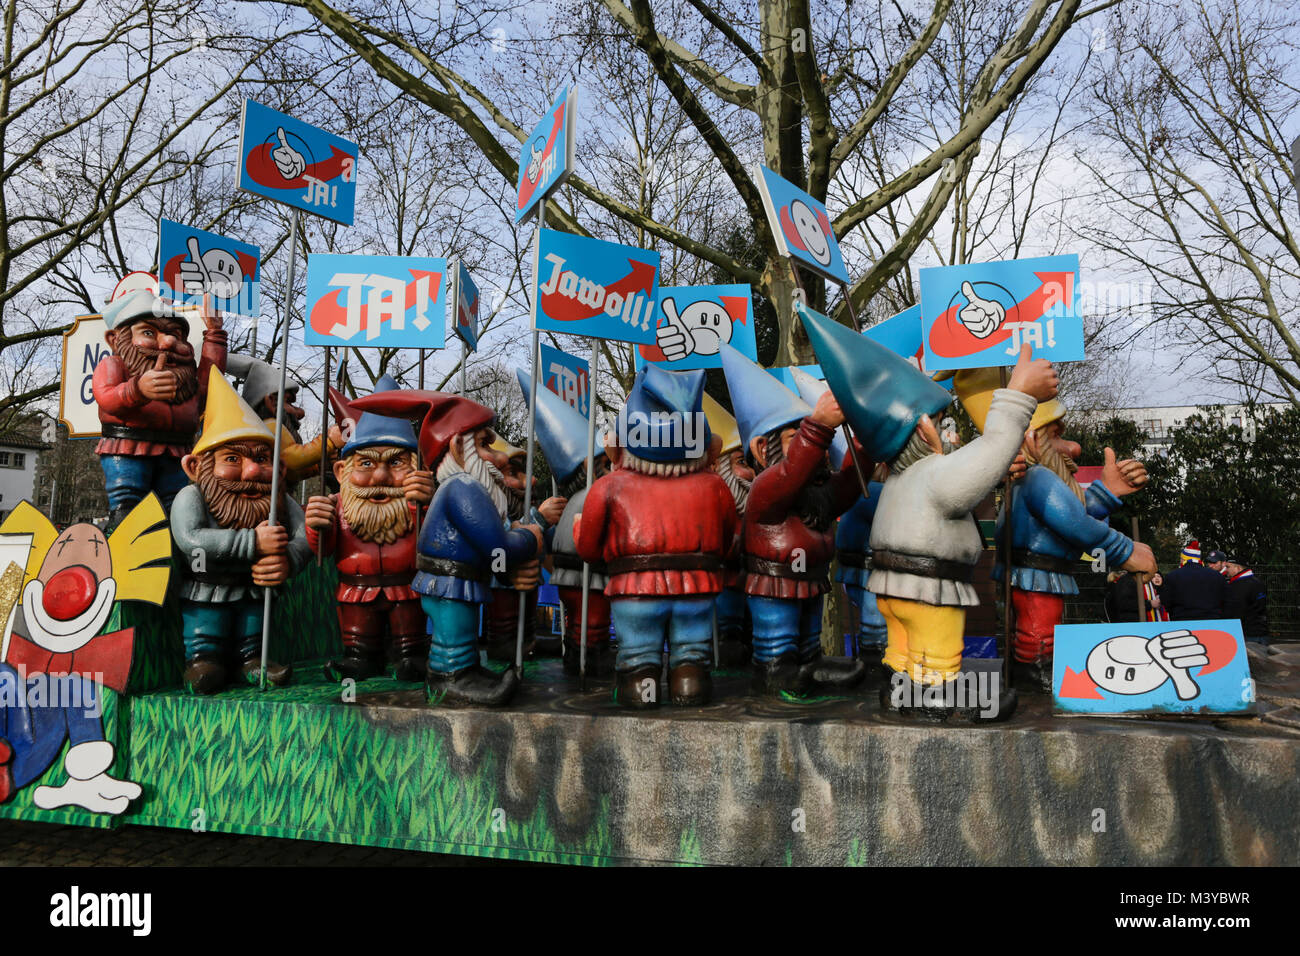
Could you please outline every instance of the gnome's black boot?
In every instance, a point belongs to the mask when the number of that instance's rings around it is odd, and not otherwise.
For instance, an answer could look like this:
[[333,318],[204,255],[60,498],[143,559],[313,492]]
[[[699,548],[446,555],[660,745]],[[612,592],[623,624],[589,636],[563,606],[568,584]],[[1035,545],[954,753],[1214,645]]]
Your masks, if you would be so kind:
[[183,677],[184,687],[191,693],[202,695],[210,695],[223,689],[227,684],[227,674],[225,664],[219,659],[213,657],[197,656],[187,661]]
[[360,645],[352,644],[345,647],[343,657],[326,663],[324,670],[325,676],[332,681],[340,682],[346,678],[358,681],[364,680],[383,674],[384,664],[382,656],[371,653]]
[[1015,688],[1002,688],[999,693],[998,700],[995,707],[987,709],[980,706],[966,707],[960,711],[960,715],[972,721],[993,723],[1005,720],[1013,715],[1018,705],[1018,695]]
[[658,681],[661,669],[660,665],[644,665],[631,670],[618,672],[615,690],[615,698],[621,706],[633,709],[649,709],[657,707],[659,703],[659,688]]
[[812,681],[811,670],[800,667],[796,653],[786,653],[766,662],[754,661],[752,685],[754,693],[765,696],[774,696],[791,695],[801,697],[806,696],[810,689]]
[[826,656],[818,649],[801,657],[801,669],[805,671],[809,680],[833,689],[846,689],[854,687],[862,681],[866,674],[866,664],[859,658],[832,657]]
[[[586,646],[586,675],[598,677],[609,677],[613,670],[613,656],[606,642]],[[566,642],[563,651],[563,668],[565,673],[572,676],[579,676],[581,661],[580,657],[581,649],[576,643]]]
[[393,636],[390,647],[390,655],[393,668],[393,675],[396,680],[407,682],[424,682],[428,672],[427,663],[431,638],[426,633],[409,634]]
[[[929,689],[929,701],[926,696],[927,686],[913,681],[908,674],[891,670],[878,693],[882,711],[905,717],[940,722],[945,721],[952,715],[954,708],[946,705],[945,701],[955,699],[943,696],[943,689]],[[935,701],[935,695],[939,695],[939,699]]]
[[751,648],[743,641],[743,630],[738,628],[729,628],[720,631],[719,635],[718,656],[716,667],[720,669],[735,669],[742,668],[749,662],[751,655]]
[[696,663],[684,663],[671,668],[669,677],[671,702],[675,705],[684,706],[701,706],[709,703],[711,695],[711,675],[707,666]]
[[499,674],[479,664],[475,664],[449,674],[429,670],[426,677],[426,693],[429,704],[448,706],[469,705],[491,707],[502,706],[510,702],[518,688],[519,678],[513,667]]
[[1053,688],[1053,660],[1051,656],[1037,658],[1033,661],[1025,662],[1014,660],[1012,666],[1013,683],[1018,688],[1051,695]]

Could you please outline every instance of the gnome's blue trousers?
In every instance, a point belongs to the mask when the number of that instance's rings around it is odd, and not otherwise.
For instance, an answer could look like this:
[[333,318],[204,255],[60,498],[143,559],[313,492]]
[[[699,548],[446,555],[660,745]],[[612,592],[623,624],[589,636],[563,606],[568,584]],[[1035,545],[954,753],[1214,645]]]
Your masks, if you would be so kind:
[[783,654],[796,654],[803,663],[821,654],[820,639],[822,619],[823,595],[801,599],[784,599],[748,595],[748,606],[751,614],[753,631],[753,660],[759,664],[767,663]]
[[[875,594],[859,585],[845,583],[845,590],[849,600],[859,609],[859,628],[858,641],[859,647],[878,646],[883,647],[887,642],[887,631],[886,622],[878,607]],[[846,652],[852,656],[853,651],[846,647]]]
[[700,664],[707,668],[712,665],[712,628],[714,595],[693,598],[617,597],[610,600],[612,618],[618,641],[616,671],[625,672],[645,666],[661,667],[665,638],[669,645],[669,668],[688,663]]
[[428,661],[428,671],[440,674],[451,674],[477,664],[479,659],[477,641],[481,603],[429,596],[421,596],[421,606],[431,622],[432,632]]
[[187,662],[198,657],[225,659],[234,651],[241,662],[260,656],[262,642],[264,597],[260,596],[225,602],[181,601],[182,631]]
[[746,596],[743,591],[732,588],[726,588],[717,595],[716,604],[717,623],[720,637],[724,639],[740,639],[744,633]]
[[29,674],[24,683],[15,668],[0,663],[0,737],[8,743],[13,753],[10,766],[13,789],[20,789],[40,777],[55,761],[68,739],[72,745],[104,739],[97,685],[93,681],[74,675]]
[[190,482],[176,457],[166,454],[147,456],[105,454],[99,457],[104,474],[110,513],[121,507],[131,508],[151,492],[156,492],[165,510],[169,511],[174,498]]

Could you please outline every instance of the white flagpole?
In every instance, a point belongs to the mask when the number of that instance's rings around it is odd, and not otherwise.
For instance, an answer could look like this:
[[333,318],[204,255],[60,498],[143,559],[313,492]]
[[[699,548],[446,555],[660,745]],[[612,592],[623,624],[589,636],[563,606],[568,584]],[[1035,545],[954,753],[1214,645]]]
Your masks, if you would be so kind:
[[[531,336],[531,373],[526,452],[525,496],[522,523],[528,523],[531,510],[534,455],[535,415],[539,364],[539,335],[534,314]],[[518,599],[518,613],[515,666],[521,676],[527,602],[527,591],[520,591]],[[534,278],[540,263],[540,241],[545,222],[545,198],[538,201],[537,251],[534,262]],[[540,306],[534,301],[534,312]]]
[[[596,409],[596,386],[599,362],[599,339],[592,337],[588,389],[588,423],[586,477],[586,489],[590,489],[594,479],[595,419]],[[580,689],[586,690],[586,642],[589,613],[588,609],[591,566],[584,560],[582,574],[582,593],[581,598],[579,667]]]

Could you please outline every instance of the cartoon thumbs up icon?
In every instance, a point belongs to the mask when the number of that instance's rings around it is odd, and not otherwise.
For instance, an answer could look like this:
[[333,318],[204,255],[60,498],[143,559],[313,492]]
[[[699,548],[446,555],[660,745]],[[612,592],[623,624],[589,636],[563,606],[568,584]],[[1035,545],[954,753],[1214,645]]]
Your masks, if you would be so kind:
[[959,320],[976,338],[986,338],[1000,327],[1006,315],[1004,306],[995,300],[986,299],[978,295],[969,281],[963,281],[961,291],[969,303],[959,311]]
[[305,172],[306,163],[302,154],[288,144],[285,132],[282,127],[278,127],[276,133],[280,145],[271,151],[271,157],[281,175],[288,181],[295,180]]
[[656,343],[663,352],[667,361],[678,361],[687,357],[694,349],[695,345],[693,337],[680,317],[674,300],[669,297],[662,300],[662,309],[669,322],[657,326],[656,332]]

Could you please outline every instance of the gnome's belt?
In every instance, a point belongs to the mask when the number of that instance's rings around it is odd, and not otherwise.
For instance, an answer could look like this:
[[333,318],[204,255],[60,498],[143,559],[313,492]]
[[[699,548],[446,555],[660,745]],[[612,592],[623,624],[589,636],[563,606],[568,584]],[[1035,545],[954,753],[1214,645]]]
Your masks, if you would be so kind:
[[1014,548],[1011,553],[1013,565],[1026,568],[1066,574],[1072,574],[1078,567],[1077,562],[1068,559],[1039,554]]
[[837,559],[841,565],[861,569],[866,569],[869,567],[868,556],[860,552],[837,550]]
[[820,565],[808,568],[802,571],[796,571],[787,563],[765,559],[752,555],[745,555],[745,568],[751,573],[799,581],[828,583],[828,565]]
[[874,550],[871,557],[871,566],[873,570],[883,570],[909,574],[917,576],[970,583],[973,578],[974,566],[960,562],[925,556],[917,556],[882,550]]
[[138,428],[108,423],[104,423],[101,427],[101,434],[103,438],[133,440],[161,444],[190,446],[194,441],[194,432],[180,433]]
[[188,575],[194,582],[215,586],[224,586],[228,587],[241,586],[253,586],[251,572],[243,573],[192,572]]
[[[563,553],[551,553],[554,568],[566,570],[581,571],[585,564],[579,556]],[[592,573],[605,574],[606,570],[604,563],[592,563],[590,566]]]
[[409,587],[414,576],[409,572],[398,572],[400,573],[371,575],[339,574],[339,582],[344,585],[364,587]]
[[702,553],[672,553],[666,554],[632,555],[615,558],[606,562],[605,573],[610,576],[631,573],[661,571],[700,571],[719,574],[723,569],[722,561],[717,555]]
[[473,565],[451,559],[417,555],[417,565],[420,571],[437,575],[454,577],[478,582],[486,585],[490,583],[491,575],[486,571],[480,569]]

